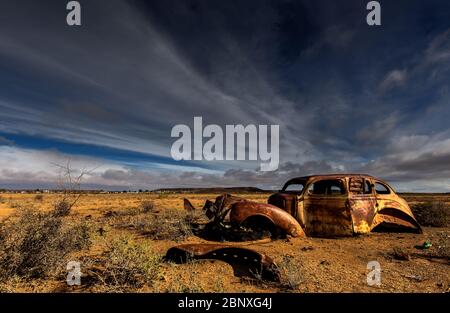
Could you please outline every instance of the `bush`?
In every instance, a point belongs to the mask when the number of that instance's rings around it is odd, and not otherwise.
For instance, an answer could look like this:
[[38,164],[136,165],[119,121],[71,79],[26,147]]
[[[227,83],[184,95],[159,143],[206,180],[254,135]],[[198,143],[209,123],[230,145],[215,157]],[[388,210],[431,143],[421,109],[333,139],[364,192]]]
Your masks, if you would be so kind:
[[283,289],[292,290],[297,290],[300,285],[303,281],[302,272],[302,265],[297,262],[293,261],[292,257],[285,256],[278,266],[278,268],[280,275],[280,284]]
[[69,215],[71,210],[71,205],[67,200],[63,199],[55,203],[53,213],[56,217],[61,217]]
[[43,195],[39,194],[38,194],[34,197],[35,201],[43,201]]
[[140,245],[133,242],[130,238],[123,237],[107,243],[107,249],[104,255],[104,260],[102,260],[102,266],[101,270],[92,272],[102,284],[103,291],[118,292],[128,291],[142,287],[145,285],[151,285],[155,279],[159,277],[159,271],[162,260],[161,256],[154,253],[146,246]]
[[10,277],[15,276],[22,278],[45,278],[56,273],[65,267],[70,253],[86,248],[90,245],[89,234],[89,229],[86,225],[78,224],[74,226],[65,224],[62,217],[55,215],[53,211],[49,212],[41,212],[31,209],[24,209],[0,223],[0,281],[4,281]]
[[450,207],[446,206],[444,202],[438,201],[430,202],[419,203],[413,206],[412,207],[412,211],[420,225],[424,226],[439,227],[444,227],[450,225]]
[[144,213],[147,213],[154,210],[155,206],[155,205],[153,201],[143,201],[141,204],[142,209]]

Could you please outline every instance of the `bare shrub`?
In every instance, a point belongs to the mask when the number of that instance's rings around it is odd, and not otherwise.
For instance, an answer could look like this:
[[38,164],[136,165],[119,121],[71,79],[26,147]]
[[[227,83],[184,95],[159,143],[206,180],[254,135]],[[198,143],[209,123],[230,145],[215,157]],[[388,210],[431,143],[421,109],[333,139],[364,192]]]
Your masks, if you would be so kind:
[[292,257],[284,256],[282,260],[278,265],[278,269],[280,274],[280,284],[281,288],[289,290],[297,290],[303,281],[302,268],[300,263],[294,261]]
[[55,212],[42,212],[27,208],[17,211],[13,216],[6,219],[0,223],[0,263],[0,281],[7,279],[13,276],[17,276],[21,278],[44,278],[56,274],[66,265],[69,254],[73,252],[86,248],[90,245],[89,234],[89,228],[85,225],[78,224],[74,225],[67,224],[60,216],[53,214]]
[[141,202],[141,207],[144,213],[147,213],[153,211],[155,209],[155,205],[153,201],[148,200]]
[[429,202],[419,203],[412,206],[412,210],[417,220],[420,224],[424,226],[439,227],[444,227],[450,225],[450,209],[444,202],[440,201]]
[[41,194],[37,194],[36,196],[35,194],[34,200],[37,201],[41,201],[39,202],[43,201],[43,195]]
[[55,216],[60,217],[66,216],[70,214],[72,205],[66,200],[64,199],[59,201],[58,201],[54,204],[54,208],[53,213]]
[[96,169],[94,168],[90,170],[82,169],[73,169],[71,166],[71,161],[69,158],[66,163],[67,164],[62,165],[54,163],[54,164],[59,170],[59,177],[58,181],[59,189],[62,190],[62,198],[55,203],[55,215],[66,216],[70,213],[71,208],[78,202],[82,194],[81,191],[81,183],[84,176],[90,173]]
[[154,280],[158,278],[160,267],[162,260],[161,256],[156,254],[150,250],[148,246],[135,243],[128,237],[123,237],[107,243],[107,249],[104,254],[104,258],[102,261],[102,269],[95,271],[91,271],[102,285],[102,291],[113,292],[124,292],[134,290],[142,287],[145,285],[152,285]]

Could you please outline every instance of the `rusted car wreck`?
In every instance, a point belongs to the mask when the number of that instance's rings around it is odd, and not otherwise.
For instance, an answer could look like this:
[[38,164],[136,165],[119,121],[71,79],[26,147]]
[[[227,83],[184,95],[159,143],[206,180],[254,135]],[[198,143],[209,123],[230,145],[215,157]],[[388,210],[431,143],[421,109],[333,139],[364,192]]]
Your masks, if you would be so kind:
[[[256,239],[261,235],[302,237],[306,236],[321,237],[330,237],[349,236],[368,233],[376,230],[422,232],[420,227],[406,201],[396,194],[393,188],[383,181],[369,175],[355,174],[335,174],[298,177],[288,181],[280,191],[270,196],[267,204],[247,200],[243,198],[225,194],[216,198],[215,202],[206,201],[203,210],[210,221],[204,229],[213,240],[224,241],[241,241]],[[169,249],[166,256],[168,260],[184,263],[188,258],[199,259],[216,259],[246,267],[249,273],[258,272],[267,279],[275,281],[279,280],[279,273],[276,265],[270,257],[264,254],[238,245],[205,243],[181,245]],[[196,210],[189,200],[184,199],[185,209],[192,212]]]
[[[229,195],[218,196],[215,202],[207,201],[203,209],[214,225],[222,225],[227,224],[231,227],[270,232],[273,236],[288,235],[295,237],[309,236],[318,237],[329,237],[348,236],[367,233],[378,230],[405,231],[421,233],[421,229],[406,201],[396,194],[393,188],[385,182],[370,175],[354,174],[333,174],[298,177],[288,181],[279,192],[270,196],[267,204],[249,201],[242,198]],[[189,210],[195,210],[189,201],[185,199],[185,208]]]

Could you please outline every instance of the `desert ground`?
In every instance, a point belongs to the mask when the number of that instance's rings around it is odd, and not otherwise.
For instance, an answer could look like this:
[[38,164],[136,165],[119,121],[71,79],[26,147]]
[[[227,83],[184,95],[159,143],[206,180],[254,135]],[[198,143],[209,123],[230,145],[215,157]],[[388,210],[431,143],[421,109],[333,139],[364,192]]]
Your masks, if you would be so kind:
[[[207,199],[214,200],[217,194],[122,193],[118,194],[83,194],[62,219],[63,226],[83,224],[89,243],[68,252],[63,256],[56,256],[56,262],[48,263],[46,254],[36,262],[45,269],[31,272],[25,260],[34,256],[22,256],[15,237],[7,241],[10,249],[0,246],[0,261],[3,266],[14,264],[0,279],[0,292],[450,292],[450,228],[448,224],[438,227],[423,226],[423,234],[401,233],[371,233],[367,235],[337,239],[315,238],[292,238],[235,243],[268,254],[281,268],[282,282],[271,282],[255,277],[242,276],[234,273],[233,267],[227,263],[215,260],[190,261],[186,264],[175,264],[161,259],[168,249],[176,244],[209,242],[195,235],[186,221],[186,213],[183,208],[183,198],[188,198],[199,209]],[[0,193],[0,226],[15,222],[17,232],[29,232],[25,236],[33,236],[35,241],[44,240],[43,250],[46,246],[48,238],[36,235],[40,232],[37,225],[20,215],[21,211],[42,212],[52,212],[64,196],[60,194],[6,193]],[[422,203],[440,203],[449,211],[450,194],[402,194],[412,207]],[[67,271],[65,267],[68,261],[76,261],[81,263],[81,285],[70,286],[66,283]],[[368,271],[367,266],[369,261],[378,261],[381,267],[381,286],[369,286],[366,279]],[[266,202],[269,194],[260,193],[239,195],[250,200]],[[200,209],[192,218],[199,222],[207,221]],[[427,249],[418,249],[425,242],[431,242],[432,246]],[[57,248],[45,252],[59,254]],[[420,208],[426,211],[426,205]]]

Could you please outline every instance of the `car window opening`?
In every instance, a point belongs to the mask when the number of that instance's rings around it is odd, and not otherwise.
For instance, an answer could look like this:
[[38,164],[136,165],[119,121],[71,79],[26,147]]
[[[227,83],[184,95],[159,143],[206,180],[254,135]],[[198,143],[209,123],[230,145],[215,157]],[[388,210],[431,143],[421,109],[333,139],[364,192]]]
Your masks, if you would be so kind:
[[321,180],[312,184],[308,190],[310,194],[315,195],[338,195],[345,194],[345,189],[341,180]]

